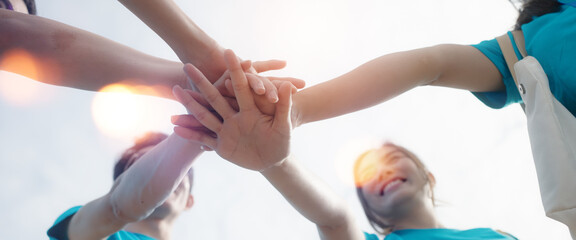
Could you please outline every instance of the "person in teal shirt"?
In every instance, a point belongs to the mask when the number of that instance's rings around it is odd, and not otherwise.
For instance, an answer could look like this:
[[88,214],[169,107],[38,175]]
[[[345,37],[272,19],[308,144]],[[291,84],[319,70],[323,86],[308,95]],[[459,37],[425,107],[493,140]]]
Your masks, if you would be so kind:
[[[558,101],[564,105],[572,114],[576,116],[576,64],[576,23],[576,1],[560,1],[562,5],[550,0],[550,5],[558,9],[558,11],[534,17],[532,21],[525,23],[519,20],[515,27],[515,31],[521,29],[524,35],[526,48],[528,55],[535,57],[541,64],[548,77],[551,91]],[[502,76],[502,80],[505,86],[505,90],[490,92],[475,92],[474,94],[487,105],[494,108],[500,108],[510,104],[522,101],[510,72],[504,59],[496,39],[492,39],[480,43],[473,46],[482,52],[495,65]]]
[[[178,118],[172,120],[177,126],[174,132],[184,138],[198,142],[211,149],[225,159],[241,167],[259,172],[278,190],[291,205],[305,217],[316,225],[322,240],[350,240],[373,239],[378,236],[364,233],[359,227],[346,202],[300,165],[290,153],[290,146],[292,105],[291,87],[286,84],[279,87],[279,99],[274,114],[268,114],[258,107],[249,87],[245,73],[236,56],[230,51],[225,51],[225,58],[230,72],[231,80],[238,102],[238,109],[233,108],[211,83],[192,65],[186,65],[185,70],[208,103],[201,104],[194,98],[194,93],[175,86],[174,90],[175,96],[187,109],[195,119],[185,122]],[[386,240],[408,240],[425,239],[464,240],[468,239],[485,240],[514,240],[513,236],[487,228],[480,228],[461,231],[447,228],[442,224],[434,212],[435,202],[434,193],[435,177],[413,153],[398,145],[388,143],[378,148],[367,151],[356,160],[354,168],[355,182],[358,196],[367,218],[377,232],[386,236]],[[205,108],[207,104],[211,105],[210,109]]]
[[[290,113],[291,126],[296,127],[303,124],[330,118],[367,108],[388,100],[418,86],[441,86],[467,90],[474,93],[491,107],[500,108],[510,103],[520,101],[516,89],[510,80],[509,73],[503,67],[503,58],[494,44],[465,45],[451,44],[441,44],[434,46],[384,55],[368,62],[343,75],[300,91],[293,95]],[[536,0],[525,0],[521,6],[516,28],[525,28],[528,52],[535,56],[546,69],[551,69],[550,75],[556,74],[553,85],[561,86],[553,88],[556,98],[574,114],[573,100],[575,91],[574,84],[575,73],[573,61],[576,44],[576,33],[573,25],[574,1]],[[307,207],[297,208],[309,219],[318,224],[323,236],[338,236],[332,232],[349,233],[356,233],[361,231],[337,228],[333,232],[330,227],[341,226],[354,226],[346,220],[337,220],[328,216],[326,220],[318,216],[323,214],[308,214]],[[258,109],[264,114],[275,115],[278,106],[258,104]],[[185,127],[199,124],[183,116],[175,120],[175,124]],[[331,201],[329,197],[311,194],[329,206],[342,206],[336,201]],[[187,137],[198,139],[202,136],[211,139],[215,138],[200,132],[188,133]],[[286,186],[274,184],[277,178],[269,175],[267,170],[262,172],[276,187],[281,189]],[[300,201],[296,194],[284,195],[291,202]],[[361,239],[365,237],[355,235],[347,239]],[[319,203],[313,211],[323,209]],[[291,162],[287,168],[297,168]],[[551,44],[554,51],[546,52]],[[487,52],[481,48],[491,48]],[[326,192],[326,196],[334,196]],[[300,193],[300,197],[308,195]],[[235,159],[226,158],[231,162]],[[288,163],[293,161],[281,161]]]
[[182,213],[192,207],[195,201],[191,192],[193,180],[192,164],[203,151],[200,144],[185,140],[174,134],[168,136],[161,133],[150,132],[137,140],[134,145],[125,151],[114,167],[114,183],[109,192],[81,206],[72,207],[59,216],[53,225],[47,232],[50,240],[101,239],[116,240],[140,240],[169,239],[175,222]]

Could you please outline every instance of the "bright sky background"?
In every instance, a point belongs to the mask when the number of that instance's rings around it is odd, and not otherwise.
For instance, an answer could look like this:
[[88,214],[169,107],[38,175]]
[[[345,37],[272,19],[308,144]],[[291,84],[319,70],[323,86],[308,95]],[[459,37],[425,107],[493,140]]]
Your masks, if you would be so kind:
[[[293,139],[293,154],[350,203],[365,231],[371,232],[355,196],[351,176],[351,163],[360,152],[389,140],[410,148],[425,161],[437,178],[436,196],[441,201],[437,211],[445,226],[455,228],[491,227],[509,232],[522,239],[570,239],[566,227],[545,217],[542,208],[526,130],[525,118],[518,105],[495,111],[486,107],[466,91],[423,86],[377,107],[337,118],[306,125],[296,129]],[[112,165],[122,150],[130,146],[133,137],[150,129],[171,133],[170,115],[184,113],[183,108],[174,102],[150,97],[109,96],[37,83],[6,72],[0,72],[0,189],[3,193],[0,199],[0,239],[45,239],[45,233],[57,216],[70,207],[83,204],[106,193],[112,184]],[[289,67],[273,75],[299,77],[311,86],[338,76],[373,58],[393,52],[445,43],[472,44],[503,34],[513,24],[516,13],[507,0],[415,0],[411,1],[367,0],[350,1],[340,0],[209,0],[178,0],[179,4],[198,25],[225,47],[234,49],[243,59],[286,59]],[[257,173],[239,168],[208,152],[196,164],[194,190],[196,205],[179,219],[173,239],[280,239],[318,239],[315,226],[302,217]],[[117,1],[38,0],[39,15],[90,31],[156,56],[178,60],[169,47]],[[103,116],[118,115],[120,119],[134,119],[127,125],[121,126],[121,134],[110,134],[110,118],[99,119]],[[111,101],[116,104],[101,105]]]

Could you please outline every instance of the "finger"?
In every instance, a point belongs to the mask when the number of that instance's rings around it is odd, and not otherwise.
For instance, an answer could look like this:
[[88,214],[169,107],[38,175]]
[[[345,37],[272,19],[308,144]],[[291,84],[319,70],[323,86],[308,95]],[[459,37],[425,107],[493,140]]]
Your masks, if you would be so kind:
[[197,88],[202,94],[206,100],[216,111],[220,116],[225,117],[229,116],[235,113],[230,107],[224,98],[220,93],[204,76],[200,71],[191,64],[187,64],[184,66],[184,70],[189,77],[193,81]]
[[171,120],[172,124],[187,128],[194,128],[203,127],[202,123],[201,123],[192,115],[175,115],[171,117]]
[[184,89],[184,91],[192,97],[193,97],[195,101],[196,101],[201,105],[208,109],[213,109],[212,107],[204,97],[202,94],[196,91],[188,89]]
[[232,108],[233,109],[236,111],[240,110],[239,109],[239,107],[236,99],[231,97],[226,97],[226,99],[228,103]]
[[275,125],[281,128],[288,127],[286,128],[292,129],[291,122],[291,112],[292,98],[291,89],[292,87],[290,83],[284,82],[279,89],[279,100],[277,104],[276,109],[274,120],[274,125]]
[[260,79],[262,78],[252,74],[246,74],[247,79],[252,89],[257,95],[261,95],[267,92],[268,89],[266,89],[264,83],[263,79]]
[[212,149],[216,148],[217,141],[215,137],[208,133],[204,131],[181,127],[180,126],[176,126],[175,128],[174,126],[174,133],[183,138],[192,141],[197,142],[203,145],[207,146]]
[[272,103],[276,103],[278,100],[278,92],[277,88],[268,78],[260,76],[261,80],[264,84],[266,88],[266,96],[268,100]]
[[287,81],[293,84],[296,88],[301,89],[305,87],[305,81],[297,78],[285,77],[268,77],[270,80],[275,81]]
[[213,83],[213,84],[223,96],[233,96],[233,91],[228,91],[230,90],[226,88],[225,83],[227,79],[230,79],[229,73],[227,70],[217,81]]
[[225,86],[228,92],[230,92],[232,97],[235,97],[234,92],[234,90],[232,84],[231,79],[226,79],[225,84]]
[[255,70],[259,73],[274,70],[278,70],[284,68],[286,65],[286,61],[280,60],[270,60],[266,61],[258,61],[253,63],[252,65]]
[[255,105],[251,90],[250,90],[246,76],[236,56],[232,50],[225,50],[225,58],[228,69],[230,72],[232,86],[234,90],[236,98],[238,102],[240,110],[245,109],[251,109],[255,108]]
[[176,85],[173,89],[173,93],[177,100],[182,104],[183,104],[190,114],[192,114],[202,125],[206,127],[212,131],[217,132],[220,130],[222,124],[220,120],[213,114],[204,107],[198,103],[195,99],[186,93],[180,86]]
[[252,62],[249,60],[245,60],[240,63],[241,67],[242,68],[244,72],[253,72],[250,70],[254,69],[252,67]]
[[[286,82],[287,81],[273,80],[272,82],[277,89],[279,89],[282,84]],[[293,94],[297,93],[298,89],[294,86],[291,84],[292,85],[291,88],[291,93]]]
[[251,61],[249,60],[245,60],[247,61],[242,61],[241,64],[243,71],[246,73],[258,74],[258,73],[253,66]]

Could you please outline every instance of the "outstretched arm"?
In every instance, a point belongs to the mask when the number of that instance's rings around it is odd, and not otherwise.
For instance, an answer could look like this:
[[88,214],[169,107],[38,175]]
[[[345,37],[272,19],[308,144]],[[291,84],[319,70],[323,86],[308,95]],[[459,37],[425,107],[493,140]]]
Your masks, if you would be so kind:
[[[145,54],[128,47],[89,32],[60,23],[46,18],[0,9],[0,70],[13,72],[45,83],[93,91],[97,91],[109,84],[127,81],[131,84],[151,86],[155,87],[155,92],[142,93],[168,98],[173,98],[171,90],[174,85],[187,86],[186,77],[182,70],[183,63],[170,61]],[[26,63],[31,65],[22,65]]]
[[169,197],[189,171],[195,159],[203,152],[198,143],[194,143],[173,134],[144,155],[117,179],[109,193],[85,205],[73,216],[68,228],[68,235],[70,240],[81,239],[102,239],[122,229],[126,224],[144,219],[149,215]]
[[222,120],[207,110],[191,96],[189,91],[185,91],[178,87],[173,90],[177,98],[206,129],[192,129],[183,127],[184,123],[179,122],[182,118],[174,119],[175,124],[181,124],[175,128],[175,132],[187,138],[198,141],[213,149],[222,157],[233,163],[245,168],[260,171],[301,214],[317,225],[322,239],[363,239],[362,233],[357,227],[351,214],[347,209],[345,203],[326,186],[289,157],[289,144],[291,128],[290,119],[291,88],[287,83],[281,86],[279,92],[280,99],[273,115],[267,115],[261,112],[256,106],[253,96],[248,87],[246,77],[239,63],[232,52],[227,52],[226,57],[232,80],[232,85],[238,100],[239,111],[233,110],[215,88],[190,64],[185,67],[187,72],[207,101],[219,115]]
[[197,67],[211,82],[215,82],[226,70],[223,54],[224,50],[215,40],[210,37],[195,24],[179,7],[173,0],[118,0],[122,4],[138,17],[163,39],[174,51],[183,63],[190,63]]
[[348,73],[336,78],[300,91],[294,96],[293,123],[296,126],[306,123],[334,117],[360,110],[384,102],[418,86],[429,85],[441,86],[464,89],[472,91],[496,91],[504,88],[499,71],[488,58],[472,46],[454,45],[439,45],[431,47],[396,53],[382,56],[366,63]]
[[357,224],[356,220],[346,202],[316,176],[303,167],[294,159],[290,158],[278,165],[260,172],[283,196],[294,208],[310,221],[316,224],[321,239],[332,240],[360,240],[365,238]]
[[[224,50],[220,45],[197,26],[179,7],[173,0],[119,0],[123,5],[131,11],[153,30],[172,48],[183,63],[190,63],[200,70],[207,79],[212,83],[217,84],[220,77],[224,74],[226,79],[226,67],[223,54]],[[265,96],[272,104],[278,100],[277,88],[278,84],[274,84],[275,80],[289,81],[298,88],[302,88],[304,84],[302,80],[291,78],[268,78],[257,75],[257,73],[284,68],[286,62],[274,60],[255,62],[253,66],[244,71],[253,73],[252,77],[248,78],[248,83],[256,94]],[[219,90],[226,94],[227,90],[221,86]]]

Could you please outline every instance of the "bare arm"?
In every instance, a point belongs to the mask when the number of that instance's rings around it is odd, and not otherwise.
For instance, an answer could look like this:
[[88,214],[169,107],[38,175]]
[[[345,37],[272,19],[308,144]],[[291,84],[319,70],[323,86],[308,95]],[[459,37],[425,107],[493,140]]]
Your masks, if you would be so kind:
[[418,86],[429,85],[441,86],[464,89],[472,91],[496,91],[504,88],[499,71],[481,52],[471,46],[453,45],[440,45],[431,47],[390,54],[377,58],[362,65],[348,73],[336,78],[300,91],[294,96],[293,121],[295,126],[306,123],[338,116],[366,108],[386,101],[402,93]]
[[193,162],[202,152],[199,144],[188,141],[173,134],[145,154],[117,179],[109,193],[102,197],[90,202],[84,206],[73,216],[68,229],[68,235],[71,240],[80,239],[102,239],[122,229],[126,224],[144,219],[166,200],[180,183],[191,167]]
[[190,129],[182,126],[189,125],[181,122],[177,118],[174,123],[181,126],[174,130],[182,136],[198,141],[213,149],[222,157],[235,164],[248,169],[260,171],[289,202],[305,217],[316,224],[322,239],[363,239],[363,235],[356,225],[353,218],[344,201],[333,193],[329,188],[289,157],[289,142],[291,129],[290,118],[291,88],[287,83],[280,87],[279,92],[280,99],[273,115],[267,115],[258,109],[248,86],[246,77],[239,63],[233,54],[226,53],[226,59],[229,65],[234,90],[238,99],[239,111],[233,110],[219,93],[199,72],[190,65],[185,68],[190,77],[202,93],[207,101],[222,118],[222,121],[196,101],[188,92],[176,87],[175,92],[177,98],[212,134],[204,130],[200,131],[195,128]]
[[195,66],[213,83],[225,72],[226,66],[224,62],[223,53],[224,49],[217,44],[217,42],[210,37],[204,32],[182,11],[176,3],[171,0],[119,0],[122,4],[138,17],[154,31],[172,48],[183,63],[190,63]]
[[323,182],[293,159],[287,159],[277,166],[272,167],[260,172],[284,197],[296,210],[309,220],[317,225],[321,239],[334,240],[340,240],[364,239],[364,235],[357,225],[355,218],[343,199],[337,195]]
[[87,90],[96,91],[109,84],[127,81],[135,85],[155,86],[156,93],[142,93],[168,98],[173,98],[171,91],[172,86],[177,85],[187,86],[186,76],[182,71],[182,63],[170,61],[145,54],[128,47],[89,32],[41,17],[23,14],[7,10],[0,9],[0,56],[3,63],[9,62],[15,54],[24,52],[34,59],[37,71],[29,71],[21,67],[13,68],[14,64],[0,64],[0,70],[9,71],[17,73],[45,83]]

